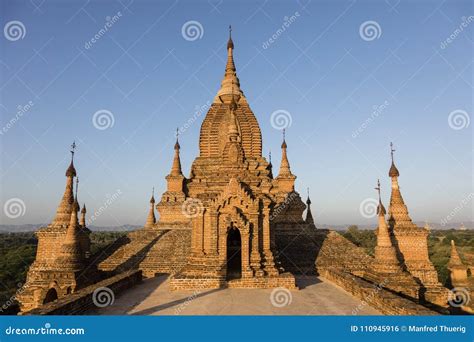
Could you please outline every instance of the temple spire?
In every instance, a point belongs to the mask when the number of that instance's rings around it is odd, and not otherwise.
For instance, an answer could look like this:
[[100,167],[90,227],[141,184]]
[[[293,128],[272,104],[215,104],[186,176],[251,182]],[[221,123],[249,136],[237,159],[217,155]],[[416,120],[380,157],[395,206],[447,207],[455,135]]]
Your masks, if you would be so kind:
[[267,168],[269,171],[269,177],[272,178],[273,178],[273,169],[272,160],[271,151],[269,151],[269,163]]
[[244,103],[246,103],[245,97],[240,87],[240,83],[236,73],[236,69],[233,56],[234,44],[232,37],[232,28],[233,27],[229,26],[229,38],[227,44],[227,60],[225,70],[224,77],[221,83],[221,87],[216,96],[213,103],[230,103],[233,96],[237,96],[238,99]]
[[309,186],[307,189],[307,200],[306,202],[307,206],[307,210],[305,222],[309,224],[314,224],[314,220],[312,215],[311,208],[310,209],[311,202],[309,194]]
[[59,263],[62,267],[75,270],[81,269],[84,256],[82,252],[81,245],[79,237],[79,232],[80,226],[78,220],[78,211],[79,205],[77,201],[77,191],[76,196],[73,203],[73,209],[70,215],[69,225],[66,231],[66,235],[63,244],[61,248],[61,252],[59,258]]
[[282,158],[279,172],[278,177],[281,177],[292,176],[290,166],[287,155],[287,145],[285,135],[285,129],[283,129],[283,141],[281,146],[282,152]]
[[174,153],[174,158],[170,175],[174,176],[178,176],[182,175],[181,165],[180,158],[180,146],[178,138],[179,134],[179,131],[177,127],[176,134],[176,142],[174,146],[175,154]]
[[379,204],[377,209],[378,217],[377,243],[377,246],[384,247],[391,247],[392,245],[388,228],[387,224],[385,220],[385,216],[386,212],[381,200],[381,194],[380,181],[378,180],[376,189],[378,193],[379,200]]
[[87,212],[85,203],[84,202],[81,212],[80,226],[84,228],[86,227],[86,212]]
[[68,225],[69,223],[74,201],[73,188],[73,181],[76,176],[76,171],[74,165],[74,157],[76,146],[75,142],[73,142],[70,151],[71,155],[71,159],[70,164],[66,171],[65,175],[67,179],[66,182],[66,186],[61,201],[58,206],[57,210],[56,215],[52,222],[52,225],[61,226]]
[[151,227],[156,223],[156,219],[154,211],[155,200],[154,195],[154,186],[152,190],[152,195],[150,201],[150,207],[149,212],[145,226],[146,227]]
[[400,174],[394,163],[394,154],[395,150],[393,147],[393,143],[390,143],[391,155],[391,166],[389,171],[389,175],[391,178],[391,194],[389,212],[389,219],[392,226],[397,225],[411,225],[413,224],[408,212],[408,208],[405,204],[399,188],[398,178]]
[[451,248],[450,259],[448,263],[448,267],[453,268],[451,267],[464,266],[462,262],[456,247],[455,244],[454,240],[451,240]]

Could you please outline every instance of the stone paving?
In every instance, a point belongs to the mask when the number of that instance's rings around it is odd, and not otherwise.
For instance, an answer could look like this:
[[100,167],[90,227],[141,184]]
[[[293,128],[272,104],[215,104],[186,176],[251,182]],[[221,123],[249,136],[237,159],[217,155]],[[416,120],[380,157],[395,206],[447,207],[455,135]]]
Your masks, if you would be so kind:
[[107,315],[124,315],[128,314],[137,315],[351,315],[353,310],[358,307],[358,315],[376,315],[381,313],[367,305],[362,305],[361,301],[346,292],[339,287],[317,277],[305,277],[296,279],[300,290],[284,290],[273,297],[277,306],[271,304],[272,289],[218,289],[200,291],[191,291],[173,292],[169,291],[169,282],[166,275],[153,278],[146,279],[140,284],[128,290],[115,299],[114,305],[98,310],[92,314]]

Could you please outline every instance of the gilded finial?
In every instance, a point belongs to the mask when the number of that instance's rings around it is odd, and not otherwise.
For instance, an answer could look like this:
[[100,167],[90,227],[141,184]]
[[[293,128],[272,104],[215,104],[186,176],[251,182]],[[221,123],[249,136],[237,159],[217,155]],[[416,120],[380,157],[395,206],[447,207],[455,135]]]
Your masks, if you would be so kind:
[[176,135],[175,133],[176,138],[176,142],[174,148],[175,150],[180,149],[179,141],[178,136],[179,138],[179,128],[176,128]]
[[377,187],[375,187],[375,191],[376,189],[378,193],[379,203],[379,204],[377,208],[377,214],[381,215],[385,215],[386,213],[386,211],[382,203],[381,198],[381,188],[379,178],[377,181]]
[[76,147],[75,141],[74,140],[71,146],[71,151],[70,149],[72,160],[73,160]]
[[152,195],[150,201],[150,203],[153,203],[151,204],[155,203],[154,194],[154,187],[152,187]]
[[287,148],[286,139],[286,131],[284,128],[282,131],[283,139],[283,141],[281,147],[281,148],[285,148],[285,149]]
[[394,155],[395,149],[393,148],[393,144],[391,141],[390,145],[391,153],[391,157],[392,163],[389,172],[389,177],[397,177],[399,176],[399,172],[394,163]]
[[232,28],[230,24],[229,26],[229,39],[227,45],[227,49],[232,49],[234,48],[234,44],[233,43],[231,34],[232,30]]
[[391,141],[390,146],[391,150],[391,154],[392,164],[394,161],[394,152],[397,151],[393,148],[393,144]]
[[375,187],[375,191],[376,189],[378,193],[379,202],[381,202],[381,191],[380,182],[378,178],[377,183],[377,187]]

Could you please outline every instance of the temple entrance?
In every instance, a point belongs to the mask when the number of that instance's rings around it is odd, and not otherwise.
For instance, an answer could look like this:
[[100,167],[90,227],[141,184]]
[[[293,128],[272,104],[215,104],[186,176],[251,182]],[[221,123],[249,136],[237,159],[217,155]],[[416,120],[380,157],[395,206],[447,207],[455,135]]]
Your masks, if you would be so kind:
[[58,299],[57,291],[53,288],[52,288],[47,291],[49,292],[47,292],[44,300],[43,303],[44,304],[54,301]]
[[241,249],[241,238],[240,231],[234,227],[230,227],[227,237],[227,280],[236,279],[241,278],[242,260]]

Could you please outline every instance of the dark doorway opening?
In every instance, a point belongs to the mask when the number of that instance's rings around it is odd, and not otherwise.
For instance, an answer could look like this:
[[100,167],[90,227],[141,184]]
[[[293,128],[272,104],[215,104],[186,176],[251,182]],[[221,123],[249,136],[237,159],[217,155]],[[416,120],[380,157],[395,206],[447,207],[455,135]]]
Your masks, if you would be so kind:
[[241,252],[241,236],[239,230],[235,228],[230,228],[227,238],[227,278],[228,280],[241,278],[241,259],[242,261]]
[[54,301],[58,299],[57,291],[53,288],[52,288],[47,291],[49,292],[47,292],[44,300],[43,303],[44,304]]

